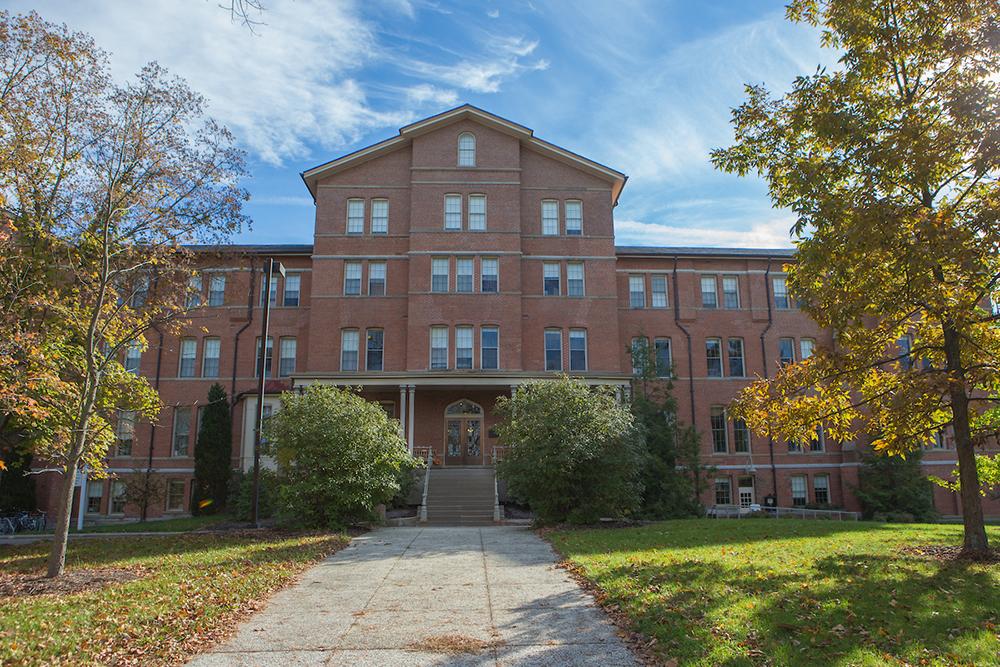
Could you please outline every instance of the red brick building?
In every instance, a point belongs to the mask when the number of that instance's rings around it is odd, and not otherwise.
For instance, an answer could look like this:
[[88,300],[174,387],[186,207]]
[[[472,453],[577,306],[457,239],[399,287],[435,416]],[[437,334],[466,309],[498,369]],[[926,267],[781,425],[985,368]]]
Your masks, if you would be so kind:
[[[157,514],[189,513],[198,412],[213,382],[224,384],[233,403],[234,467],[252,467],[253,421],[256,405],[256,358],[263,302],[262,265],[266,256],[280,260],[287,272],[269,287],[272,304],[265,409],[277,409],[280,392],[317,382],[359,387],[398,419],[409,446],[421,455],[431,448],[442,465],[491,464],[496,449],[494,401],[522,382],[565,373],[627,392],[632,376],[630,346],[650,345],[662,376],[672,372],[681,418],[694,424],[703,435],[703,460],[716,468],[705,505],[759,503],[772,494],[780,506],[821,504],[858,509],[850,488],[857,483],[858,457],[855,448],[820,437],[800,448],[760,438],[726,417],[725,406],[750,379],[833,341],[796,307],[785,290],[783,265],[793,259],[791,251],[614,246],[613,210],[627,180],[624,174],[538,138],[527,128],[468,105],[404,127],[397,136],[306,171],[302,177],[316,204],[315,238],[311,245],[201,247],[204,269],[196,283],[199,304],[183,337],[149,336],[147,351],[129,361],[158,388],[164,404],[159,423],[124,428],[109,467],[119,476],[150,465],[167,480],[167,496]],[[134,514],[121,499],[122,482],[93,480],[86,508],[95,517]],[[948,474],[956,460],[946,441],[924,459],[936,474]],[[958,499],[939,489],[936,501],[942,514],[958,514]],[[53,490],[43,481],[39,489],[43,505]]]

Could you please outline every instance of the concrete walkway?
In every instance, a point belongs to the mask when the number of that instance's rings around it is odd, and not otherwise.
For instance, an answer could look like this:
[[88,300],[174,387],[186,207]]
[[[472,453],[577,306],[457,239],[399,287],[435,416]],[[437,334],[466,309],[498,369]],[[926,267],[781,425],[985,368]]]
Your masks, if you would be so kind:
[[[619,639],[607,617],[564,571],[554,566],[556,557],[549,545],[526,529],[510,527],[384,528],[357,538],[345,549],[304,573],[297,584],[275,595],[266,608],[241,626],[234,638],[189,663],[198,667],[229,665],[460,666],[633,666],[637,663]],[[448,651],[468,644],[472,651]]]

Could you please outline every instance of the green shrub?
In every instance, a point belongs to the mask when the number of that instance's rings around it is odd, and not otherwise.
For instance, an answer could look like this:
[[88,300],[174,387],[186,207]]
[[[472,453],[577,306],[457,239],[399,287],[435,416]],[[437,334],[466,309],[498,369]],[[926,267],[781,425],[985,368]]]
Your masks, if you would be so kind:
[[[234,519],[241,521],[250,521],[252,517],[253,479],[252,471],[248,473],[238,472],[232,474],[227,503],[227,509]],[[272,470],[265,468],[260,469],[260,488],[258,514],[260,519],[268,519],[274,516],[278,489],[278,481],[277,474]]]
[[537,381],[520,386],[511,397],[501,397],[496,404],[501,420],[498,429],[501,442],[509,448],[498,469],[512,496],[530,505],[540,521],[553,522],[591,523],[605,516],[620,517],[633,513],[642,501],[641,469],[645,459],[642,444],[631,412],[617,401],[609,387],[590,387],[581,381],[565,378],[552,381]]
[[931,483],[921,469],[921,454],[919,450],[909,454],[906,458],[869,451],[863,455],[863,463],[859,472],[859,484],[855,494],[862,506],[864,518],[869,519],[876,515],[895,515],[898,522],[908,515],[918,521],[930,521],[936,517],[933,502],[933,492]]
[[192,514],[212,514],[221,512],[226,508],[228,486],[232,473],[232,427],[228,397],[222,385],[215,382],[208,391],[208,401],[199,419],[199,429],[194,453],[195,463],[195,473],[192,508]]
[[269,418],[264,430],[267,452],[275,456],[279,470],[277,508],[281,520],[303,526],[331,528],[340,527],[354,521],[374,518],[376,505],[388,504],[400,490],[399,474],[402,468],[412,466],[413,460],[398,432],[398,422],[390,418],[378,404],[364,399],[352,391],[319,384],[310,386],[303,394],[283,393],[281,409]]

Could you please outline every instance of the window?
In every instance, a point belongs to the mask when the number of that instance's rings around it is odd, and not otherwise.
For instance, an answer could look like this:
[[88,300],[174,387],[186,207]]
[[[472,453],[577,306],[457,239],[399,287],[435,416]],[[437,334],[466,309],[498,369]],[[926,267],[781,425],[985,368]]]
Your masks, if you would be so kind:
[[474,194],[469,195],[468,208],[468,229],[474,231],[485,231],[486,227],[486,196],[481,194]]
[[542,235],[559,235],[558,202],[553,200],[544,200],[541,204],[542,230]]
[[649,360],[648,338],[641,336],[632,338],[630,347],[632,364],[632,374],[636,376],[642,376],[646,373]]
[[214,337],[207,337],[203,341],[202,377],[211,378],[218,377],[220,370],[220,355],[221,343],[220,338]]
[[495,258],[483,258],[481,261],[481,292],[486,293],[494,293],[498,292],[498,260]]
[[812,356],[815,346],[815,341],[810,338],[802,338],[800,341],[800,359],[803,360],[807,359]]
[[371,371],[383,371],[384,342],[384,331],[381,329],[368,329],[366,332],[366,370]]
[[455,330],[456,366],[457,369],[471,369],[473,366],[473,326],[457,326]]
[[772,281],[775,304],[776,309],[790,309],[790,304],[787,288],[787,284],[786,277],[783,276],[773,277]]
[[101,503],[103,495],[103,480],[90,480],[87,489],[87,507],[86,512],[94,514],[99,513],[101,509]]
[[387,266],[385,262],[369,262],[368,267],[368,292],[369,296],[384,296],[386,292],[386,270]]
[[815,475],[813,478],[814,500],[815,503],[821,505],[827,505],[830,503],[829,484],[829,476],[824,474],[820,475]]
[[260,296],[260,306],[264,308],[265,302],[265,298],[269,298],[271,306],[277,304],[278,282],[278,275],[272,275],[270,282],[270,289],[266,290],[262,277],[261,291]]
[[672,370],[672,359],[671,342],[669,338],[656,338],[654,341],[656,372],[657,377],[670,377]]
[[552,329],[544,331],[545,367],[545,371],[562,371],[562,335],[560,330],[556,329]]
[[128,372],[138,375],[140,367],[142,350],[141,345],[138,341],[134,341],[126,347],[124,368]]
[[438,293],[446,293],[449,289],[449,258],[434,258],[432,261],[432,276],[431,291]]
[[816,430],[815,434],[810,441],[810,452],[821,452],[825,451],[825,431],[821,425]]
[[344,295],[361,295],[362,266],[361,262],[349,261],[344,263]]
[[793,506],[804,506],[807,502],[807,492],[806,477],[803,475],[796,475],[791,477],[791,488],[792,502]]
[[474,260],[471,258],[458,258],[456,261],[456,292],[469,293],[473,292],[474,270]]
[[489,327],[482,327],[481,332],[481,368],[488,370],[499,369],[499,328],[492,326]]
[[664,308],[668,307],[667,287],[667,280],[665,275],[651,275],[652,297],[652,308]]
[[431,369],[447,369],[449,358],[448,340],[449,334],[448,327],[436,326],[431,328]]
[[359,334],[358,330],[352,329],[346,329],[342,331],[341,348],[341,362],[340,367],[341,371],[358,371],[358,354]]
[[458,140],[458,167],[474,167],[476,164],[476,140],[475,135],[465,132],[459,135]]
[[201,294],[203,286],[202,281],[202,276],[198,273],[189,278],[187,291],[185,301],[185,307],[189,309],[201,306]]
[[587,337],[586,330],[580,329],[571,329],[569,333],[569,367],[571,371],[587,371]]
[[387,199],[373,199],[371,202],[371,234],[387,234],[388,228],[388,212],[389,204]]
[[713,338],[706,339],[707,377],[723,377],[723,370],[721,354],[721,339]]
[[701,300],[703,308],[713,309],[718,307],[717,292],[717,285],[716,276],[712,275],[710,276],[702,276],[700,281],[701,287]]
[[639,309],[645,307],[645,278],[641,275],[629,275],[629,303],[631,308]]
[[226,275],[223,273],[213,273],[209,279],[208,306],[216,307],[224,305],[225,299]]
[[138,309],[143,307],[148,297],[149,287],[149,275],[142,275],[136,280],[136,284],[129,300],[131,308]]
[[169,480],[167,488],[166,511],[183,511],[184,507],[185,489],[185,480]]
[[301,275],[298,273],[288,273],[285,279],[283,297],[283,305],[287,307],[295,307],[299,306],[300,300],[300,295]]
[[[264,368],[266,377],[272,377],[273,337],[269,336],[266,343],[266,348],[264,354]],[[261,350],[261,340],[259,336],[256,340],[255,371],[255,375],[259,376],[261,372],[260,364]]]
[[109,514],[123,514],[125,509],[126,499],[126,486],[124,482],[120,481],[113,481],[111,484],[111,492]]
[[459,195],[445,195],[445,230],[460,230],[462,225],[462,197]]
[[567,235],[582,235],[582,202],[575,200],[570,200],[565,202],[565,222]]
[[729,478],[717,478],[714,480],[715,496],[715,504],[720,505],[727,505],[732,504],[731,489],[731,483]]
[[567,292],[570,297],[583,297],[585,292],[584,267],[583,262],[571,262],[567,264]]
[[543,263],[543,293],[547,296],[556,296],[560,295],[560,264],[556,263]]
[[723,307],[729,309],[738,309],[740,306],[739,291],[739,281],[737,276],[723,276],[722,280],[723,296]]
[[712,406],[710,410],[710,417],[712,437],[714,453],[726,453],[728,449],[727,435],[728,437],[727,420],[724,406]]
[[779,364],[784,365],[790,364],[795,361],[794,352],[795,343],[794,338],[779,338]]
[[189,440],[191,421],[191,407],[177,407],[174,412],[173,427],[172,450],[172,456],[179,457],[187,456],[189,451]]
[[749,428],[744,420],[740,419],[734,420],[734,451],[740,453],[750,453],[750,442],[751,434]]
[[728,341],[728,354],[729,376],[734,377],[742,377],[745,375],[744,354],[744,346],[743,339],[739,338],[730,338]]
[[365,204],[363,199],[349,199],[347,213],[347,234],[362,234],[364,230]]
[[135,411],[123,410],[117,413],[117,422],[115,427],[116,443],[116,455],[122,457],[131,456],[134,438],[136,418]]
[[196,340],[193,338],[184,338],[180,340],[180,359],[178,377],[186,378],[189,377],[195,377],[196,373]]
[[905,370],[910,370],[913,366],[913,361],[911,353],[912,347],[912,339],[908,334],[900,337],[897,341],[900,367]]
[[295,373],[297,340],[293,337],[282,337],[279,342],[279,364],[278,375],[285,377],[289,376]]

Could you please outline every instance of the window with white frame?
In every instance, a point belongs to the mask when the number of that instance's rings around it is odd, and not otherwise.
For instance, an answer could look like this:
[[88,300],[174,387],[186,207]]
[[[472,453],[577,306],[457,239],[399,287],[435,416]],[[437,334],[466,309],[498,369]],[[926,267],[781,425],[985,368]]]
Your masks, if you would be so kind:
[[103,488],[104,484],[103,480],[91,480],[87,487],[87,505],[86,512],[93,514],[101,512],[101,503],[103,496]]
[[779,346],[779,365],[785,365],[795,362],[795,338],[783,337],[778,340]]
[[182,338],[180,341],[180,355],[178,377],[187,378],[196,377],[196,366],[197,344],[195,338]]
[[802,506],[806,505],[808,500],[807,495],[807,489],[806,476],[802,475],[795,475],[790,478],[792,502],[793,506]]
[[366,331],[366,370],[371,371],[380,371],[384,370],[384,330],[377,328],[371,328]]
[[743,419],[735,419],[733,423],[734,433],[734,451],[738,453],[750,453],[750,442],[751,434],[748,426]]
[[485,326],[481,328],[481,341],[480,345],[481,359],[481,368],[485,370],[494,370],[499,368],[499,328],[494,326]]
[[279,343],[279,360],[278,375],[282,377],[287,377],[295,373],[296,363],[297,340],[293,337],[281,337]]
[[665,275],[651,275],[651,282],[652,308],[664,308],[668,307],[667,285],[667,279]]
[[717,280],[715,275],[705,275],[700,278],[701,292],[701,302],[703,308],[714,309],[718,307],[717,286]]
[[460,230],[462,226],[462,199],[461,195],[453,194],[445,195],[445,213],[444,228],[447,230]]
[[567,294],[572,297],[582,297],[585,293],[584,266],[583,262],[569,262],[567,265]]
[[578,200],[567,200],[564,204],[566,235],[582,235],[582,202]]
[[723,300],[723,307],[727,309],[737,309],[740,307],[739,288],[739,281],[738,276],[722,276]]
[[570,329],[569,334],[569,367],[570,371],[587,371],[587,332],[583,329]]
[[672,359],[671,340],[668,338],[659,337],[654,339],[654,344],[656,371],[657,377],[670,377],[672,370]]
[[190,440],[191,416],[191,406],[175,407],[173,423],[172,444],[172,456],[177,457],[183,457],[188,455]]
[[723,368],[721,350],[721,339],[717,338],[708,338],[706,341],[706,350],[707,372],[707,377],[723,377]]
[[729,338],[727,342],[728,344],[728,355],[729,377],[741,377],[745,376],[744,350],[744,342],[742,338]]
[[189,309],[199,307],[201,303],[203,284],[201,274],[196,273],[189,278],[185,302],[185,307]]
[[122,481],[116,480],[111,482],[110,489],[111,490],[110,499],[109,514],[123,514],[125,510],[126,500],[126,484]]
[[277,304],[278,286],[278,275],[272,275],[270,282],[270,289],[267,290],[262,277],[260,297],[259,303],[261,307],[264,307],[266,298],[270,300],[270,305],[273,306]]
[[116,455],[122,457],[132,456],[136,419],[136,411],[122,410],[117,412],[117,422],[115,427],[116,443]]
[[498,277],[498,258],[483,258],[481,261],[481,292],[486,293],[497,293],[499,284]]
[[363,199],[349,199],[347,203],[347,234],[363,234],[364,230],[365,207],[365,203]]
[[462,325],[455,328],[456,369],[469,369],[473,368],[473,326]]
[[433,326],[430,330],[431,353],[430,366],[432,370],[448,369],[449,365],[449,332],[447,327],[441,326]]
[[790,309],[790,301],[787,286],[787,281],[785,276],[777,276],[772,278],[772,282],[775,308],[780,309]]
[[220,372],[220,362],[221,340],[217,337],[207,337],[203,340],[202,373],[202,377],[211,378],[218,377]]
[[485,231],[487,222],[486,219],[486,195],[480,194],[471,194],[468,199],[468,229],[472,231]]
[[649,344],[648,339],[644,336],[638,336],[631,339],[630,349],[633,375],[638,376],[645,376],[648,370],[649,356]]
[[813,495],[815,504],[826,505],[830,504],[829,480],[829,476],[825,474],[821,474],[813,476]]
[[912,348],[913,346],[912,337],[908,335],[902,335],[897,341],[900,369],[909,370],[913,368]]
[[300,300],[301,278],[301,274],[297,273],[288,273],[284,282],[283,301],[283,305],[287,307],[295,307],[299,306]]
[[386,279],[387,265],[385,261],[368,262],[368,294],[371,296],[384,296],[386,293]]
[[358,350],[359,342],[359,331],[356,329],[346,329],[342,331],[341,342],[341,354],[340,371],[358,371],[359,352]]
[[218,272],[210,275],[209,282],[208,305],[214,307],[223,306],[225,302],[226,277],[225,273]]
[[183,511],[184,507],[186,484],[184,480],[175,480],[168,480],[166,499],[166,510],[172,512]]
[[821,426],[819,426],[810,440],[810,452],[821,452],[825,451],[825,429]]
[[346,261],[344,264],[344,295],[361,295],[362,273],[362,263],[357,261]]
[[[273,377],[272,356],[273,358],[273,337],[269,336],[267,339],[264,355],[264,366],[266,377]],[[257,337],[256,342],[255,365],[255,376],[259,376],[261,372],[260,362],[261,356],[261,338]]]
[[729,478],[717,478],[714,480],[715,502],[716,505],[732,505],[731,482]]
[[558,329],[547,329],[544,333],[545,367],[545,371],[562,371],[562,332]]
[[558,202],[554,200],[542,200],[541,205],[542,235],[559,235]]
[[474,278],[474,260],[470,257],[468,258],[462,257],[456,259],[456,291],[462,293],[469,293],[473,292]]
[[812,356],[815,348],[815,340],[811,338],[802,338],[800,341],[800,359],[803,360],[807,359]]
[[728,433],[726,412],[724,406],[711,406],[710,411],[710,421],[714,453],[728,453]]
[[388,230],[388,217],[389,203],[387,199],[373,199],[371,202],[371,234],[387,234]]
[[543,265],[543,293],[547,296],[559,296],[561,292],[560,285],[560,263],[551,263],[545,262]]
[[140,370],[142,348],[141,343],[137,341],[133,341],[126,348],[124,367],[127,372],[138,375]]
[[457,163],[459,167],[472,167],[476,166],[476,136],[467,132],[462,132],[458,138],[458,161]]
[[432,258],[432,272],[431,291],[437,293],[445,293],[449,291],[449,268],[450,260],[447,258]]
[[642,275],[630,275],[628,279],[629,289],[629,302],[630,308],[637,309],[645,308],[645,277]]

